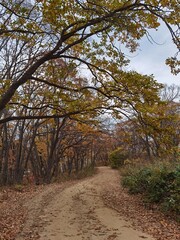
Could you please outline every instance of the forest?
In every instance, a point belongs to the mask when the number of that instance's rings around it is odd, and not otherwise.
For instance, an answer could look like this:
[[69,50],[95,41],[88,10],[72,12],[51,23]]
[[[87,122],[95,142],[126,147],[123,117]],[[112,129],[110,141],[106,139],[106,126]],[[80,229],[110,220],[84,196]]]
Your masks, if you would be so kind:
[[[143,63],[139,67],[138,72],[131,67],[131,56],[136,56],[143,40],[148,41],[170,53],[164,63],[175,77],[179,74],[180,31],[180,9],[179,0],[59,0],[0,0],[0,240],[89,239],[111,239],[138,240],[144,238],[148,240],[178,240],[180,235],[178,224],[180,212],[180,84],[161,84],[153,74],[155,70],[149,66],[152,74],[142,73]],[[167,49],[161,41],[157,42],[153,39],[152,33],[158,36],[161,27],[165,28],[170,37],[175,50]],[[155,60],[160,52],[153,51]]]
[[176,162],[179,158],[180,129],[179,100],[180,89],[179,85],[165,86],[157,82],[153,75],[144,75],[134,71],[127,71],[130,61],[123,51],[117,47],[117,42],[133,53],[138,48],[140,39],[145,36],[149,37],[149,29],[157,29],[163,21],[172,37],[172,41],[177,47],[177,52],[166,60],[173,74],[179,74],[179,62],[178,58],[179,44],[179,5],[177,0],[171,1],[166,0],[162,1],[153,0],[107,1],[102,0],[98,1],[71,0],[67,1],[55,0],[36,1],[2,0],[0,4],[0,144],[0,185],[19,184],[24,182],[37,183],[49,183],[64,175],[78,174],[95,166],[109,163],[109,154],[120,149],[127,153],[127,161],[132,162],[136,159],[143,159],[149,161],[168,159]]

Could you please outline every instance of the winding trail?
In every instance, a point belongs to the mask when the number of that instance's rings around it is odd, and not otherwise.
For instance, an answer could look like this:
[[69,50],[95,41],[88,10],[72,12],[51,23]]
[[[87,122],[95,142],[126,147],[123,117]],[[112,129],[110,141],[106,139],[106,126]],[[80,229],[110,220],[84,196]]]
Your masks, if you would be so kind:
[[[43,206],[43,211],[40,212],[38,223],[40,227],[38,231],[39,239],[42,240],[140,240],[144,239],[149,240],[154,240],[152,237],[138,230],[133,229],[130,222],[122,218],[119,213],[112,209],[107,207],[103,202],[102,197],[103,192],[113,186],[113,183],[119,181],[119,173],[107,167],[100,167],[97,174],[92,177],[85,179],[67,187],[61,191],[49,192],[55,196],[51,199],[50,199],[47,205]],[[19,237],[18,240],[22,238]]]

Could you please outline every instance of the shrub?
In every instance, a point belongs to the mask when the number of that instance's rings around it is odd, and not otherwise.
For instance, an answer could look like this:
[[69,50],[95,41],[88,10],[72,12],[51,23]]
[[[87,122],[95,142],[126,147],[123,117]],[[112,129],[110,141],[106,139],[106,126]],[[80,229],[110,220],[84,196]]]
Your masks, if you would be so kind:
[[180,215],[180,204],[179,206],[180,200],[180,164],[177,163],[173,165],[163,163],[165,164],[157,164],[140,168],[141,169],[134,169],[130,171],[125,172],[122,181],[123,186],[128,188],[130,193],[140,193],[144,195],[145,200],[151,203],[156,203],[160,204],[163,210],[168,211],[173,211]]
[[129,175],[125,175],[122,181],[123,186],[129,188],[129,192],[132,193],[141,193],[145,192],[148,184],[148,178],[149,178],[151,174],[150,169],[146,168],[144,168],[139,170],[137,169],[136,169],[130,173],[129,171]]
[[109,158],[110,166],[115,169],[116,169],[123,166],[124,165],[124,161],[128,158],[128,154],[120,148],[117,148],[117,149],[110,153]]

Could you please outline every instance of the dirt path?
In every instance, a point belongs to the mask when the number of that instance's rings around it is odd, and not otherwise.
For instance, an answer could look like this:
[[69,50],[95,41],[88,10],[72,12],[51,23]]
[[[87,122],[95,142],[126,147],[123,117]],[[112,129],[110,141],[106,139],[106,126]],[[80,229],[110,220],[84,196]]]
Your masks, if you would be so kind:
[[[107,207],[104,204],[101,197],[104,191],[112,186],[114,181],[115,182],[119,181],[118,172],[112,170],[106,167],[99,168],[99,173],[92,177],[73,184],[58,192],[58,189],[50,190],[48,194],[46,192],[46,199],[49,193],[49,199],[43,207],[38,214],[36,211],[36,217],[39,213],[38,219],[34,225],[38,225],[39,240],[114,240],[143,240],[141,239],[153,240],[153,238],[139,231],[132,228],[131,224],[127,220],[123,220],[119,213],[114,210]],[[33,207],[35,203],[42,202],[43,196],[41,196],[33,202],[32,200],[31,204]],[[26,239],[22,236],[18,236],[17,240]]]

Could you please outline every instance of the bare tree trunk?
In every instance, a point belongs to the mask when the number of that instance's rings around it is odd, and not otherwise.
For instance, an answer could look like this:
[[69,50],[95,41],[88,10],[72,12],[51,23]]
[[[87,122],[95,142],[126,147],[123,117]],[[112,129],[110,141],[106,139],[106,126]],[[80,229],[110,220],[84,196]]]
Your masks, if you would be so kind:
[[2,160],[1,175],[0,173],[1,179],[1,183],[2,185],[6,185],[8,181],[8,164],[9,150],[8,137],[7,128],[7,124],[6,122],[3,126],[3,135],[2,142],[3,140],[2,145]]
[[25,120],[23,120],[22,125],[23,126],[19,126],[20,133],[19,134],[18,150],[18,152],[16,158],[15,173],[15,182],[20,183],[22,182],[23,178],[23,171],[22,164],[24,159],[22,159],[22,154],[23,140],[24,134]]

